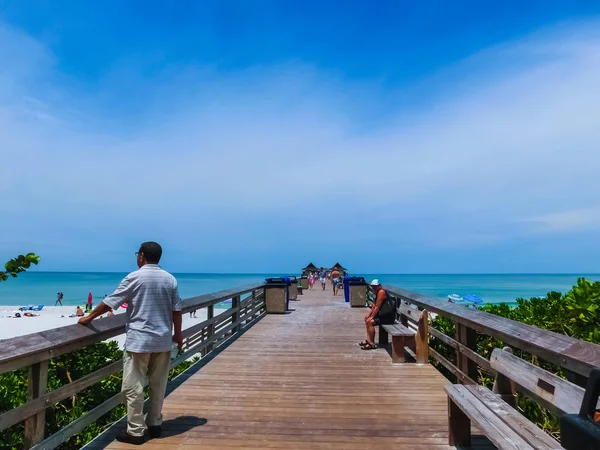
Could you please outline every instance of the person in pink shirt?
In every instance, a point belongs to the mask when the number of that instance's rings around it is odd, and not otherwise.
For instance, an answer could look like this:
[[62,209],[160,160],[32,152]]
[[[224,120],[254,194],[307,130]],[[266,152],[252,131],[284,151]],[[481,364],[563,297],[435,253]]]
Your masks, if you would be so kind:
[[86,311],[90,312],[93,308],[93,297],[92,292],[89,292],[86,307]]

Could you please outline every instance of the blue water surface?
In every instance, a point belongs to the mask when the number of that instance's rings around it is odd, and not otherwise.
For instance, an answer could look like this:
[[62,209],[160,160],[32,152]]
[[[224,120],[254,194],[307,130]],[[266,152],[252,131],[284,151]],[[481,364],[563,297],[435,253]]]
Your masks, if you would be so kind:
[[[369,281],[377,277],[382,284],[390,284],[433,297],[443,299],[449,294],[456,293],[460,295],[474,294],[482,298],[485,303],[513,303],[517,297],[529,298],[536,296],[545,296],[548,291],[566,292],[577,282],[577,278],[583,276],[594,281],[600,281],[600,274],[493,274],[489,275],[473,274],[422,275],[386,274],[351,274],[365,276]],[[64,305],[85,304],[88,292],[92,291],[95,304],[115,289],[126,273],[29,272],[22,274],[17,278],[0,284],[0,305],[16,305],[37,304],[54,305],[57,292],[64,292]],[[203,294],[263,281],[267,277],[280,276],[285,274],[173,274],[178,278],[181,298],[187,298]]]

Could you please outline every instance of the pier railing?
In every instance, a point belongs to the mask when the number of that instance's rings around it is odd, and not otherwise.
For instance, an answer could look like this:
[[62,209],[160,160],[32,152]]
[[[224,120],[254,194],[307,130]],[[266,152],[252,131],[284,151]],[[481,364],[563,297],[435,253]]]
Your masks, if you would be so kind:
[[498,340],[512,347],[523,351],[543,360],[563,368],[568,380],[583,387],[592,369],[600,365],[600,345],[584,341],[475,309],[432,298],[393,286],[384,286],[387,292],[409,305],[449,319],[455,324],[455,334],[450,336],[431,326],[429,328],[430,336],[454,350],[456,364],[430,347],[430,356],[442,365],[463,384],[474,384],[478,379],[478,368],[488,373],[493,373],[488,359],[477,353],[477,335],[482,334]]
[[[20,423],[24,423],[24,449],[49,450],[55,448],[119,405],[125,399],[120,392],[113,396],[50,436],[45,436],[46,410],[63,401],[121,371],[122,361],[115,361],[98,370],[48,392],[48,377],[49,361],[61,355],[79,350],[89,345],[100,342],[125,333],[125,314],[118,314],[111,317],[99,318],[87,326],[75,324],[0,341],[0,374],[28,367],[28,400],[22,406],[0,413],[0,432]],[[207,319],[184,330],[183,352],[170,362],[172,369],[195,355],[205,356],[224,341],[237,334],[266,313],[263,285],[251,285],[190,298],[183,300],[182,314],[205,309]],[[231,299],[231,307],[215,315],[215,305]]]

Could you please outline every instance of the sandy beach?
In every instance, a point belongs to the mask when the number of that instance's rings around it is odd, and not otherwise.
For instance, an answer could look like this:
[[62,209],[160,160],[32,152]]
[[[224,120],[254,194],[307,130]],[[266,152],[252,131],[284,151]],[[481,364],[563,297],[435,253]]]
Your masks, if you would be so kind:
[[[28,334],[73,324],[77,323],[78,317],[68,317],[75,314],[75,306],[46,306],[40,311],[29,311],[38,316],[32,317],[23,317],[23,311],[18,311],[18,307],[12,306],[0,306],[0,340],[7,339]],[[197,311],[195,318],[190,318],[189,314],[183,314],[183,329],[188,328],[206,319],[206,310],[202,309]],[[116,340],[122,348],[124,341],[124,335],[112,337],[110,340]],[[125,312],[125,309],[119,308],[114,314],[121,314]],[[17,312],[21,314],[21,318],[14,318]]]

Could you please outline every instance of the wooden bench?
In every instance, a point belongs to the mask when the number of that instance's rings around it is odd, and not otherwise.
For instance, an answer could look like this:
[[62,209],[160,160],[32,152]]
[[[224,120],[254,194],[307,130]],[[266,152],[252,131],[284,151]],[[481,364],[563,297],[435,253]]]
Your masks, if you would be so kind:
[[445,388],[448,395],[449,441],[450,446],[469,446],[471,439],[471,420],[475,423],[498,449],[522,450],[527,449],[562,449],[561,445],[515,409],[515,389],[534,400],[557,416],[579,412],[584,394],[584,389],[513,355],[507,349],[494,349],[490,359],[491,368],[498,373],[493,391],[478,385],[449,385]]
[[[392,335],[392,363],[401,363],[405,362],[405,346],[415,352],[417,363],[422,364],[428,363],[428,316],[426,310],[422,311],[402,304],[397,310],[397,322],[393,324],[380,325],[379,330],[379,347],[387,347],[389,339],[388,335]],[[414,329],[409,327],[409,323],[413,323]]]

